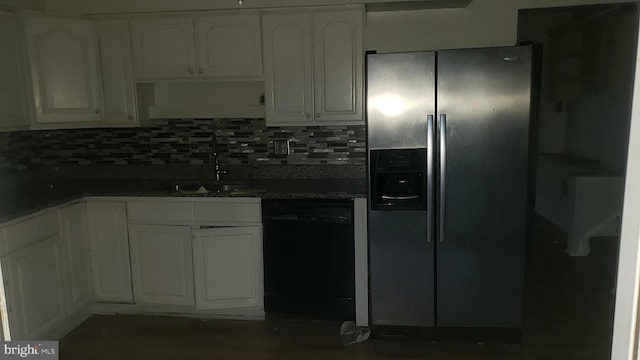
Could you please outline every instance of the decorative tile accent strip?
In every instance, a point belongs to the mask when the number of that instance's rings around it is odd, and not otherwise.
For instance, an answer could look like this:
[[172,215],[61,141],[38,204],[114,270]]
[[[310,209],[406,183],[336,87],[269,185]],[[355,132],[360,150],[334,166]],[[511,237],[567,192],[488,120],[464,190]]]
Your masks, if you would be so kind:
[[[264,119],[177,119],[159,121],[155,127],[138,128],[81,129],[13,132],[0,134],[0,170],[9,171],[45,166],[74,165],[98,165],[102,164],[121,165],[208,165],[214,146],[212,134],[216,134],[216,149],[223,164],[236,165],[325,165],[364,165],[366,157],[365,126],[266,127]],[[272,155],[273,139],[290,139],[290,155]]]

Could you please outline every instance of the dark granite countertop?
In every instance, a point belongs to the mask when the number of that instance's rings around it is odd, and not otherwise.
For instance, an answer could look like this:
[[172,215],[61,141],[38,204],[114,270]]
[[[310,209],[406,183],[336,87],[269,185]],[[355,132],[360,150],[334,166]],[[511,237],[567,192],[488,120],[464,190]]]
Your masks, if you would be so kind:
[[[366,183],[364,179],[353,178],[339,179],[273,179],[255,180],[250,182],[229,180],[222,183],[241,184],[241,190],[230,192],[211,192],[200,194],[193,191],[181,192],[176,192],[174,188],[175,181],[148,179],[97,179],[62,178],[51,180],[30,182],[26,184],[0,191],[0,222],[4,222],[41,210],[81,198],[94,196],[123,197],[256,197],[274,199],[302,199],[306,198],[315,199],[344,199],[366,196]],[[210,182],[186,179],[176,182],[194,188],[201,185],[207,187]],[[210,187],[215,187],[213,182]]]

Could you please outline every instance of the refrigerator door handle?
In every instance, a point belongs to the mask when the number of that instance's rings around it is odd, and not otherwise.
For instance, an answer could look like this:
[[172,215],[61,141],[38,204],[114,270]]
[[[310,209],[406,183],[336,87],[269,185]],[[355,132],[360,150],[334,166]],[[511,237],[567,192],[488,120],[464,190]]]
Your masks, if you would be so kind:
[[438,240],[441,244],[445,242],[445,208],[446,202],[445,198],[446,194],[446,114],[440,114],[439,129],[439,175],[438,190],[439,194],[438,201]]
[[435,203],[433,198],[435,193],[434,190],[434,176],[435,178],[434,159],[435,133],[434,120],[434,115],[427,115],[427,152],[426,156],[427,168],[426,180],[427,184],[426,194],[427,208],[427,243],[432,243],[434,235],[434,211]]

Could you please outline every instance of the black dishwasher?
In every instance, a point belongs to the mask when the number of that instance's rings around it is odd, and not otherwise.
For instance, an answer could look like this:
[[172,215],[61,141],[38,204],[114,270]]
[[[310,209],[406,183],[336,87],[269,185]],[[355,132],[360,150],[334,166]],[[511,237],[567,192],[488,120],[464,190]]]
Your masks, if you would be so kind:
[[353,204],[351,200],[271,200],[267,199],[262,201],[264,256],[264,284],[265,290],[264,305],[266,314],[287,318],[298,318],[322,320],[353,320],[355,316],[355,290]]

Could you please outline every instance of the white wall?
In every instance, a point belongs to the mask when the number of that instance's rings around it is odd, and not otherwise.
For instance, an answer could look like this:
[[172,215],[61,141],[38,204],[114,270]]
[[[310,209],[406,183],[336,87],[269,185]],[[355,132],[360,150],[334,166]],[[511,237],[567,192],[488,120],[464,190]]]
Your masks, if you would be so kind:
[[366,49],[382,52],[429,50],[455,48],[484,47],[498,45],[512,45],[516,43],[517,27],[517,10],[509,0],[476,0],[464,9],[452,9],[367,13]]
[[631,80],[634,72],[636,15],[634,12],[626,12],[613,17],[605,23],[607,27],[602,47],[598,47],[600,52],[589,57],[600,59],[598,67],[605,70],[600,74],[592,72],[588,74],[602,79],[595,83],[585,80],[580,92],[580,97],[574,101],[567,102],[566,121],[565,150],[567,154],[598,160],[608,168],[618,173],[624,173],[628,140],[632,86]]
[[[640,277],[640,141],[640,71],[636,71],[633,93],[630,136],[625,187],[625,193],[620,243],[613,336],[611,360],[640,360],[640,352],[634,351],[634,344],[640,336],[638,329],[638,288]],[[640,46],[636,50],[635,66],[640,70]]]
[[31,10],[44,10],[45,6],[45,0],[0,0],[0,5],[8,6],[13,8]]
[[[565,152],[570,155],[597,160],[616,173],[623,174],[625,170],[629,128],[630,94],[617,93],[598,96],[591,95],[582,97],[578,100],[567,104],[567,118],[566,129]],[[633,77],[633,71],[628,75]]]
[[565,129],[565,111],[556,112],[556,102],[551,95],[553,81],[552,80],[551,57],[548,48],[549,37],[548,32],[553,29],[572,20],[574,16],[573,11],[563,11],[555,10],[551,12],[544,10],[534,10],[520,14],[518,25],[518,42],[527,41],[542,45],[543,60],[539,98],[538,134],[537,153],[564,153]]
[[518,10],[523,9],[624,2],[612,0],[474,0],[467,8],[462,9],[367,13],[366,49],[384,52],[496,46],[510,46],[516,44],[517,34]]

